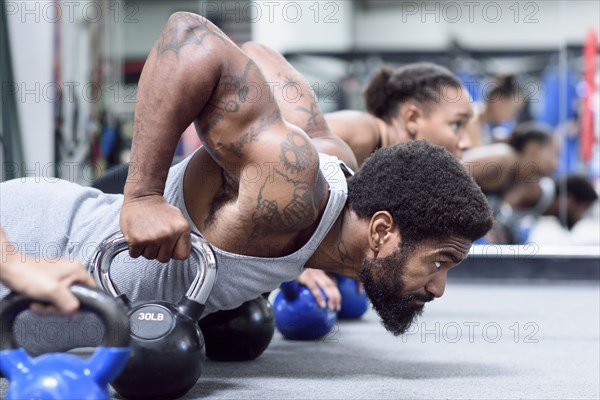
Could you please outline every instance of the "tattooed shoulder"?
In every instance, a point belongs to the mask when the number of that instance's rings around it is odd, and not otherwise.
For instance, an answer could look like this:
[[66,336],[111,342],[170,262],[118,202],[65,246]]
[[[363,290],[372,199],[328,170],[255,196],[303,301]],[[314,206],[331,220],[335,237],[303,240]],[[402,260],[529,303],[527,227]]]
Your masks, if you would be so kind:
[[165,52],[173,52],[179,60],[179,51],[184,47],[189,45],[204,46],[204,42],[207,37],[213,37],[225,42],[223,34],[218,31],[211,28],[207,20],[197,15],[184,12],[179,12],[174,14],[170,17],[169,22],[163,31],[155,46],[157,62]]

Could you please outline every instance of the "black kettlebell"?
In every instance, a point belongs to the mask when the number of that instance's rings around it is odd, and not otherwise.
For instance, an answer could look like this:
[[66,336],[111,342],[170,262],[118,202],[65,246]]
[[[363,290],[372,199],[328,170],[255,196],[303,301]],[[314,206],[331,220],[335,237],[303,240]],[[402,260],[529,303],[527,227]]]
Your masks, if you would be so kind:
[[130,305],[126,295],[120,293],[110,279],[110,265],[115,256],[129,247],[122,233],[116,233],[102,242],[93,260],[93,273],[98,285],[128,306],[131,325],[131,357],[120,376],[111,385],[123,397],[132,399],[151,398],[174,398],[181,397],[191,389],[200,377],[204,346],[204,340],[198,324],[217,275],[216,259],[211,247],[200,235],[192,233],[192,253],[199,263],[197,275],[186,294],[175,304],[164,301],[143,302]]
[[216,361],[246,361],[253,360],[260,356],[268,346],[272,339],[275,325],[272,307],[268,300],[260,296],[259,298],[246,302],[236,309],[219,311],[208,315],[199,322],[205,341],[207,358]]

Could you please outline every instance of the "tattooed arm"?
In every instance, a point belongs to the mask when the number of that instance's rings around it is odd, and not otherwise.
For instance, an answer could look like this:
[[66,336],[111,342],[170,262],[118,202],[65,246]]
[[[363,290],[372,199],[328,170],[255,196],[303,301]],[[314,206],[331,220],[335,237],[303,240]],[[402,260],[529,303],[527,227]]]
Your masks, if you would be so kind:
[[[222,65],[220,58],[207,56],[212,48],[221,46],[227,41],[219,30],[201,17],[186,13],[176,13],[171,16],[147,59],[140,78],[135,115],[131,157],[128,177],[124,190],[124,200],[120,218],[120,226],[129,245],[129,252],[132,257],[140,256],[165,262],[172,258],[183,259],[188,256],[191,248],[189,236],[190,226],[178,209],[166,203],[163,196],[166,179],[180,135],[206,105],[208,98],[206,91],[210,92],[219,78]],[[196,73],[198,63],[202,63],[202,73]]]
[[280,54],[269,47],[253,42],[247,42],[242,46],[242,50],[247,53],[260,68],[272,89],[274,96],[285,120],[301,128],[308,134],[319,151],[328,154],[336,156],[354,170],[358,168],[355,156],[350,148],[346,143],[331,132],[318,106],[316,96],[306,79]]
[[[168,171],[179,136],[191,122],[195,123],[205,149],[224,172],[230,185],[234,185],[238,194],[236,206],[247,221],[244,226],[252,226],[251,238],[263,233],[295,232],[311,225],[316,219],[325,194],[325,182],[318,168],[318,155],[307,134],[283,121],[277,104],[256,92],[267,87],[263,76],[255,64],[214,25],[202,17],[191,13],[179,12],[172,15],[146,61],[140,80],[136,110],[131,164],[138,174],[126,183],[124,203],[120,219],[121,227],[128,241],[131,255],[166,261],[171,258],[186,258],[190,250],[189,225],[179,210],[166,203],[163,194]],[[197,206],[197,193],[189,200],[186,192],[186,205],[192,212]],[[258,179],[243,179],[244,176],[258,176]],[[194,182],[188,187],[197,187]]]

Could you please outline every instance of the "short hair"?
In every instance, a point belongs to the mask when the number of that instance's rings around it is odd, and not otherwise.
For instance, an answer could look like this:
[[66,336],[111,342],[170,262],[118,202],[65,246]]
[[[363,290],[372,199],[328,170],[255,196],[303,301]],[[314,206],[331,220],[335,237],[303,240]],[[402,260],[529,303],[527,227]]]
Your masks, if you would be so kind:
[[397,112],[399,104],[402,104],[409,100],[413,100],[425,105],[434,102],[439,102],[442,89],[448,86],[459,88],[463,87],[462,83],[458,77],[449,70],[441,66],[431,63],[412,63],[396,69],[386,66],[379,69],[371,78],[363,94],[368,112],[375,116],[388,122]]
[[528,143],[532,142],[536,142],[540,144],[548,144],[552,142],[552,134],[549,128],[542,124],[534,122],[525,122],[516,126],[508,139],[508,143],[513,149],[519,153],[523,152]]
[[492,212],[485,197],[478,186],[459,161],[443,148],[420,140],[405,143],[377,150],[367,159],[362,167],[349,181],[348,205],[361,217],[369,218],[377,212],[386,210],[392,214],[402,236],[402,241],[416,245],[427,239],[440,239],[456,236],[467,238],[473,241],[485,235],[493,225]]
[[571,195],[577,202],[584,203],[594,203],[598,198],[598,194],[592,185],[585,176],[579,175],[570,175],[560,178],[556,184],[556,196],[560,196],[566,188],[566,193]]

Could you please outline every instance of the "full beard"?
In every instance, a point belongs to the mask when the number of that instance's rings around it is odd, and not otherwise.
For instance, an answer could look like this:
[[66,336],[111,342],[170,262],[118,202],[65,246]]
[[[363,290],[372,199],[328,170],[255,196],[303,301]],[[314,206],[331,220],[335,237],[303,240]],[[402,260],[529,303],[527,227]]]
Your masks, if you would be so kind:
[[412,252],[410,248],[403,244],[388,256],[380,258],[363,260],[360,272],[360,276],[367,294],[385,329],[398,336],[406,332],[416,318],[422,314],[424,305],[414,304],[415,299],[425,302],[432,301],[433,296],[405,295],[405,287],[403,279],[408,259]]

